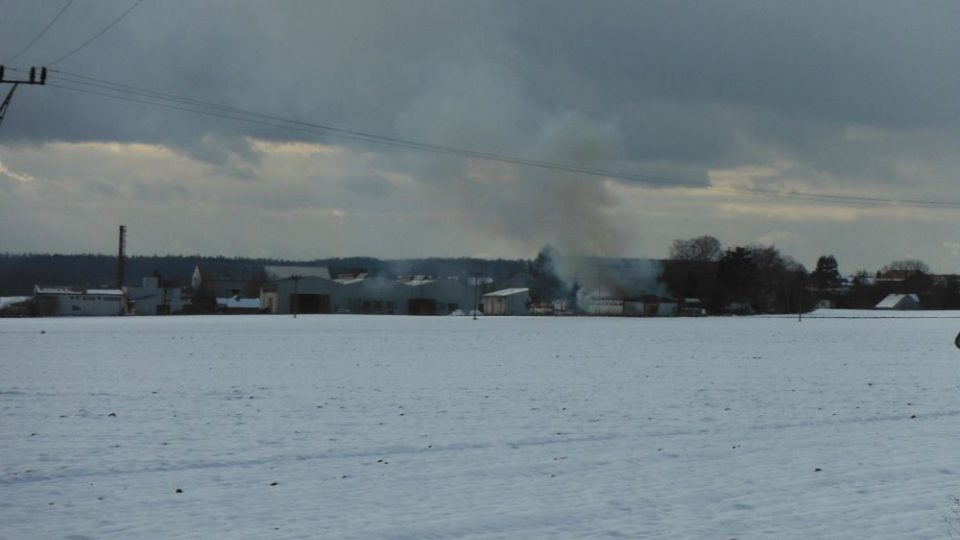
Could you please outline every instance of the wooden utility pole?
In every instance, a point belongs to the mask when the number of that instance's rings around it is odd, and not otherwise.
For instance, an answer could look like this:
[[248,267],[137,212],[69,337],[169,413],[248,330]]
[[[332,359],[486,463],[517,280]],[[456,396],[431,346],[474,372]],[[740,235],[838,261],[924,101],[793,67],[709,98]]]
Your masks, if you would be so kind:
[[295,286],[294,291],[293,300],[292,304],[293,318],[297,318],[299,307],[299,281],[302,277],[299,275],[293,275],[292,277]]
[[34,66],[30,68],[28,79],[9,79],[5,78],[5,67],[0,64],[0,84],[12,84],[11,88],[2,102],[0,102],[0,125],[2,125],[4,117],[9,108],[14,92],[20,84],[29,85],[45,85],[47,73],[47,67],[38,68]]
[[120,225],[119,228],[118,249],[117,272],[117,276],[116,280],[117,284],[117,288],[122,290],[125,284],[125,272],[126,250],[126,225]]

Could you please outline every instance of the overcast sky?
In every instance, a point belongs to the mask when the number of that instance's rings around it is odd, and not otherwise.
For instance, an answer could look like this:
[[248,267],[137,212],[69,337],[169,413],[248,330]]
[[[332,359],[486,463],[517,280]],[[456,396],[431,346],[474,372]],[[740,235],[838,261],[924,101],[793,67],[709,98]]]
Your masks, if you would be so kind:
[[[858,203],[753,195],[740,190],[812,193],[901,200],[960,201],[960,2],[913,2],[534,0],[335,1],[145,0],[90,44],[59,61],[117,19],[134,1],[74,0],[32,47],[21,52],[60,12],[68,0],[0,0],[0,62],[18,68],[54,64],[46,87],[20,86],[0,130],[0,252],[114,252],[118,224],[127,224],[131,254],[215,254],[305,259],[362,254],[387,258],[432,256],[532,257],[544,243],[582,254],[663,258],[672,239],[712,234],[725,245],[773,244],[811,269],[820,254],[835,253],[845,274],[905,258],[922,258],[937,272],[960,272],[960,208]],[[407,140],[590,169],[629,173],[630,179],[595,176],[376,145],[313,130],[294,130],[81,93],[63,87],[106,93],[106,87],[77,84],[79,75],[290,119]]]

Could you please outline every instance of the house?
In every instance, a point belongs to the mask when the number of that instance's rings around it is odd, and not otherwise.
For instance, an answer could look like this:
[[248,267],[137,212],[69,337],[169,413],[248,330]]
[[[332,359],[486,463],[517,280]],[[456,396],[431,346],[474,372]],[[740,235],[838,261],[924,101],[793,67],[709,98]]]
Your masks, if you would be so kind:
[[876,309],[899,310],[914,310],[921,309],[919,301],[918,295],[914,294],[890,294],[874,307]]
[[484,294],[482,298],[483,313],[486,315],[524,315],[529,313],[530,296],[528,288],[510,288]]
[[176,287],[162,287],[157,276],[144,276],[140,287],[125,287],[127,310],[127,314],[144,315],[161,315],[182,312],[185,304],[181,289]]
[[34,298],[39,316],[115,316],[125,314],[126,303],[124,299],[124,291],[117,289],[91,289],[81,290],[66,288],[45,288],[38,285],[34,289]]

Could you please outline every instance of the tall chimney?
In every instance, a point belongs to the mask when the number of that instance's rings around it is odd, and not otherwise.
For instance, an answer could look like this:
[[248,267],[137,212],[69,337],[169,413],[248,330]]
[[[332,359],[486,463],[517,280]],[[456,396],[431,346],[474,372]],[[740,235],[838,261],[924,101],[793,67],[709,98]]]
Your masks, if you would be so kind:
[[122,289],[124,285],[125,263],[126,226],[122,225],[119,225],[119,232],[118,259],[117,262],[117,288]]

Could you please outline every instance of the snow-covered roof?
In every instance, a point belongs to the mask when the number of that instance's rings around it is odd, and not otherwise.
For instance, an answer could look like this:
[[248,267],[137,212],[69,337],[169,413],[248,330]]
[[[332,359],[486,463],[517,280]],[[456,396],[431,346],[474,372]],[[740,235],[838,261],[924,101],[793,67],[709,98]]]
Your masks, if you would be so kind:
[[121,296],[125,293],[120,289],[88,289],[84,294],[93,295],[108,295]]
[[15,296],[11,297],[0,297],[0,309],[20,303],[28,301],[32,298],[31,297],[25,296]]
[[344,285],[350,285],[365,282],[367,278],[363,277],[352,277],[350,278],[339,278],[332,280],[338,283]]
[[485,297],[504,297],[511,296],[519,294],[525,294],[529,292],[529,288],[509,288],[489,293],[482,295]]
[[419,286],[424,285],[435,282],[436,280],[433,276],[427,275],[413,275],[411,276],[401,276],[398,281],[406,285],[413,286]]
[[124,292],[120,289],[75,289],[63,287],[45,287],[35,286],[34,290],[35,294],[58,295],[89,295],[112,296],[123,296]]
[[83,291],[64,287],[42,287],[38,285],[34,288],[35,294],[83,294]]
[[919,302],[919,297],[915,294],[890,294],[874,307],[878,309],[891,309],[896,307],[901,304],[904,300],[908,298],[915,304]]

